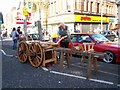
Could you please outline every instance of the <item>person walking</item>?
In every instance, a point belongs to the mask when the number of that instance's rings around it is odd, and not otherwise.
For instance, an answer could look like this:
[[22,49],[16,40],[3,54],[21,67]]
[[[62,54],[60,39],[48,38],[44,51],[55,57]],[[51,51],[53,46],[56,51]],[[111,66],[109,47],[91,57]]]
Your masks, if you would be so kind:
[[20,28],[22,27],[18,26],[20,27],[17,27],[17,32],[20,34],[21,33]]
[[13,42],[13,48],[14,50],[17,49],[17,45],[19,33],[17,31],[15,27],[14,27],[11,33],[12,38]]

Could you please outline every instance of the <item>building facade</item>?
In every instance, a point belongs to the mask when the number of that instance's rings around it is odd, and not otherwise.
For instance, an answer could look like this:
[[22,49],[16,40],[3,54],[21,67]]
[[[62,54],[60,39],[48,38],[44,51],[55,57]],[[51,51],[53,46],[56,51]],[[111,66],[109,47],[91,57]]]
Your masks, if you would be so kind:
[[48,31],[52,33],[53,32],[57,32],[58,28],[58,24],[61,22],[63,22],[67,25],[68,25],[70,31],[73,32],[78,29],[79,30],[82,32],[85,32],[92,31],[96,29],[97,29],[101,30],[101,24],[102,26],[102,30],[107,30],[108,30],[110,25],[115,21],[116,5],[115,0],[83,0],[49,0],[49,5],[48,12],[49,10],[48,19]]
[[116,0],[117,8],[118,8],[117,11],[117,15],[118,23],[120,23],[120,0]]

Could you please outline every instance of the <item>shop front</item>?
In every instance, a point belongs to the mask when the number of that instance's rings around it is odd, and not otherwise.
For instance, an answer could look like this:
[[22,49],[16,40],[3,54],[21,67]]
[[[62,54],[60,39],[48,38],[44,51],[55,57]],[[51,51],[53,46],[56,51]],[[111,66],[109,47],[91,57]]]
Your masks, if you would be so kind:
[[91,31],[100,30],[99,33],[101,30],[101,21],[102,23],[103,30],[106,30],[108,25],[109,19],[106,17],[102,17],[102,20],[100,16],[95,16],[81,15],[75,15],[75,28],[76,30],[76,26],[81,28],[78,29],[82,32],[87,32]]
[[[98,31],[98,29],[101,30],[100,27],[101,29],[101,17],[99,16],[95,16],[81,15],[69,14],[65,14],[67,15],[61,15],[49,18],[48,19],[48,31],[49,33],[56,32],[57,32],[59,23],[62,22],[66,23],[64,24],[68,26],[71,33],[72,33],[76,30],[80,30],[78,31],[83,32],[93,31],[97,29]],[[109,21],[108,17],[102,17],[102,22],[103,30],[106,30],[108,25]]]

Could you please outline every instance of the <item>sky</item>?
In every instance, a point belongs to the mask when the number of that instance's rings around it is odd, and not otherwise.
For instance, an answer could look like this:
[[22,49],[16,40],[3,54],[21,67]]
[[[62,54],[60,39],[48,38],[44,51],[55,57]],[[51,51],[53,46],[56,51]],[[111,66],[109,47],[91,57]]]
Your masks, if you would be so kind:
[[1,11],[4,15],[5,14],[9,11],[11,7],[17,5],[18,7],[18,2],[21,0],[0,0],[0,13]]

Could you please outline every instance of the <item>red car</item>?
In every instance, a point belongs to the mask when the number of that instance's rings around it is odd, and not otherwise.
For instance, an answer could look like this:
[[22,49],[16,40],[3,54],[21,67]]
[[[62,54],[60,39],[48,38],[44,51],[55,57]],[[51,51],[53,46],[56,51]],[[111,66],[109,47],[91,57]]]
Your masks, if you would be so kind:
[[112,62],[116,63],[120,63],[120,45],[119,47],[118,43],[112,42],[102,35],[100,34],[88,34],[74,33],[75,34],[71,34],[71,39],[74,46],[77,44],[82,44],[87,42],[88,43],[94,43],[94,50],[98,52],[102,52],[106,53],[106,56],[103,60],[104,62],[109,63],[114,63]]

